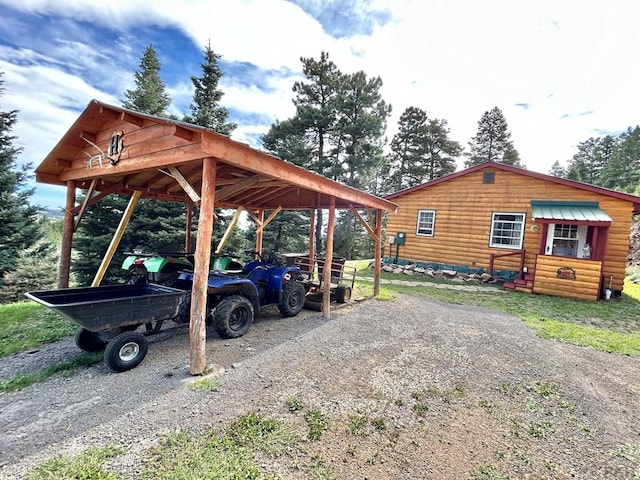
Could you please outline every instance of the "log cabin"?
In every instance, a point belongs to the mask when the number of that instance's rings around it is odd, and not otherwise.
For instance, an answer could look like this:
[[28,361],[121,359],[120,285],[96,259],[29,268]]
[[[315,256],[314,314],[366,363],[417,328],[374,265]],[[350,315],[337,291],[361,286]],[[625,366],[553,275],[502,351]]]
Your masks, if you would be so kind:
[[426,266],[439,265],[459,271],[487,273],[504,281],[504,288],[525,292],[591,300],[620,295],[623,289],[633,215],[640,213],[640,197],[494,162],[487,162],[440,178],[390,194],[386,198],[400,206],[396,213],[389,213],[386,226],[389,255],[385,260],[397,263],[416,262]]

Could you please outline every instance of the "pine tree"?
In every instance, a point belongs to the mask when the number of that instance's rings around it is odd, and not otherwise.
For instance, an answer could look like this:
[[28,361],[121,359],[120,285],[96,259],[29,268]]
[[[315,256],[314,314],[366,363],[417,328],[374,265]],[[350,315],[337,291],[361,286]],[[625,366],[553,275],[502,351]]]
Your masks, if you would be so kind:
[[[123,282],[126,278],[126,272],[121,271],[120,266],[127,251],[142,250],[146,252],[185,252],[185,244],[186,206],[181,203],[167,202],[151,199],[141,199],[136,206],[132,216],[103,280],[105,284]],[[113,236],[129,199],[125,197],[112,195],[91,206],[87,211],[74,238],[74,246],[78,253],[72,265],[76,281],[83,286],[90,283]],[[145,49],[140,64],[140,70],[135,73],[136,89],[125,91],[127,100],[123,102],[123,107],[151,115],[166,116],[166,110],[170,103],[170,98],[160,77],[160,64],[154,49],[151,45]]]
[[36,243],[18,253],[18,261],[14,270],[5,273],[0,290],[0,303],[16,302],[24,299],[23,293],[32,290],[43,290],[55,288],[57,276],[56,269],[51,266],[57,264],[58,258],[56,246],[47,240],[41,239]]
[[426,161],[428,174],[427,180],[431,180],[437,178],[453,173],[456,169],[456,158],[462,153],[462,148],[458,142],[449,139],[449,131],[446,120],[436,119],[428,121],[427,130],[427,157]]
[[[367,191],[371,191],[373,187],[370,183],[379,159],[382,155],[382,143],[386,126],[386,121],[391,112],[391,107],[382,98],[380,91],[383,85],[379,76],[368,80],[363,70],[353,74],[340,76],[338,94],[336,101],[336,123],[333,155],[336,159],[333,178],[344,181],[347,185]],[[335,170],[336,165],[340,167]]]
[[519,155],[513,144],[506,120],[502,112],[498,107],[494,107],[492,110],[484,112],[478,124],[478,129],[477,133],[469,143],[469,152],[464,154],[469,158],[464,162],[466,168],[489,161],[499,162],[514,166],[521,167]]
[[[322,52],[319,62],[312,58],[301,58],[303,65],[303,74],[308,82],[295,82],[293,90],[296,95],[295,99],[297,127],[313,139],[315,152],[309,169],[327,177],[327,169],[331,164],[327,157],[328,143],[329,137],[335,129],[336,118],[335,109],[335,104],[340,73],[336,65],[329,58],[328,53]],[[315,239],[316,244],[315,251],[319,253],[322,249],[322,234],[321,229],[317,227]],[[323,225],[323,211],[319,208],[316,212],[316,225]]]
[[127,89],[125,93],[125,99],[122,103],[124,108],[147,114],[158,116],[167,116],[166,111],[171,102],[169,95],[166,91],[166,87],[159,74],[161,69],[161,65],[153,46],[149,45],[145,50],[142,56],[139,66],[139,70],[134,73],[136,89]]
[[390,146],[391,152],[388,158],[389,171],[386,177],[385,190],[391,192],[400,190],[423,183],[426,176],[425,159],[427,155],[427,133],[428,117],[426,111],[416,107],[407,107],[398,121],[398,131],[394,136]]
[[567,173],[565,169],[560,163],[557,159],[552,165],[548,175],[551,175],[560,178],[566,178]]
[[228,114],[228,110],[219,104],[224,92],[218,88],[218,84],[224,73],[219,69],[218,60],[222,57],[213,51],[209,43],[203,52],[204,61],[201,65],[202,71],[202,77],[191,76],[194,87],[193,101],[191,105],[191,116],[186,116],[184,121],[204,127],[221,134],[229,136],[237,126],[237,124],[227,122]]
[[456,168],[456,157],[460,155],[462,149],[458,142],[450,140],[448,136],[449,132],[446,120],[434,119],[429,119],[425,111],[416,107],[408,107],[399,118],[398,131],[394,136],[391,143],[391,153],[388,158],[389,171],[387,176],[386,187],[388,192],[396,191],[423,183],[429,180],[453,173]]
[[569,163],[567,171],[567,178],[578,181],[594,185],[602,185],[602,176],[606,165],[610,159],[612,154],[612,146],[613,138],[609,136],[602,138],[596,138],[592,137],[578,145],[578,151],[573,157]]
[[640,125],[633,128],[630,127],[617,138],[611,157],[605,166],[602,175],[602,185],[606,187],[638,195],[640,192]]
[[[22,150],[14,146],[12,141],[16,138],[10,134],[17,121],[18,111],[0,111],[0,278],[7,272],[15,269],[18,261],[19,252],[33,245],[42,235],[39,224],[36,220],[37,208],[30,205],[29,200],[35,189],[26,188],[28,177],[29,164],[17,168],[17,159]],[[0,97],[4,96],[4,73],[0,71]]]

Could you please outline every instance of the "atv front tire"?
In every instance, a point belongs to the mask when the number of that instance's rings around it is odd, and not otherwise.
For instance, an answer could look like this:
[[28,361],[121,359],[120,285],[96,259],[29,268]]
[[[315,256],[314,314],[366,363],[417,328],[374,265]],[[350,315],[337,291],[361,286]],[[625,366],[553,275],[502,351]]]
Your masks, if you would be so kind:
[[213,314],[213,321],[216,330],[222,338],[236,338],[245,334],[254,320],[254,309],[250,300],[245,297],[238,295],[234,295],[224,298],[215,308]]

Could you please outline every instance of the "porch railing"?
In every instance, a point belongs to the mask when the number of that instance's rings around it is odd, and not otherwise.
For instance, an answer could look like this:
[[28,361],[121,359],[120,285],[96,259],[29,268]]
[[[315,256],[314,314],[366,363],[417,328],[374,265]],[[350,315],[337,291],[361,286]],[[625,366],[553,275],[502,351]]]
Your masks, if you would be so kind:
[[523,272],[525,260],[526,249],[521,250],[508,253],[500,253],[502,254],[491,253],[489,262],[488,271],[491,275],[493,273],[495,260],[500,258],[516,256],[520,256],[519,267],[519,274],[518,279],[523,279]]

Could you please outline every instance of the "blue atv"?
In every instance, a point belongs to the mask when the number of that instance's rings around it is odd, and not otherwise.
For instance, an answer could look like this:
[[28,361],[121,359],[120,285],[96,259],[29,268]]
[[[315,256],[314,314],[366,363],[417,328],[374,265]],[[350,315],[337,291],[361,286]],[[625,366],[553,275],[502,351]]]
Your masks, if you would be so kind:
[[[277,306],[283,317],[295,317],[304,307],[306,292],[300,268],[296,266],[287,266],[273,257],[264,262],[258,255],[256,260],[249,261],[239,272],[229,272],[211,271],[208,279],[207,322],[211,324],[222,338],[236,338],[245,334],[261,309],[270,306]],[[179,275],[179,282],[184,285],[193,285],[193,272],[184,271]],[[182,321],[188,321],[190,306],[190,297],[181,310]]]

